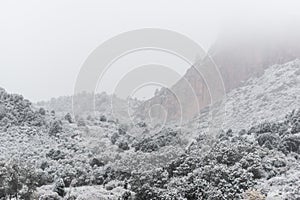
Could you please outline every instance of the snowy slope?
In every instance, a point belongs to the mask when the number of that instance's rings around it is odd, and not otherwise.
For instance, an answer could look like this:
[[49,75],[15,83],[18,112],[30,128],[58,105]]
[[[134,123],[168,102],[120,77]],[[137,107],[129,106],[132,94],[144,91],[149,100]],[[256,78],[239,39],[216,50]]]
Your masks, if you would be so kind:
[[[300,59],[295,60],[282,65],[274,65],[266,69],[260,77],[252,77],[240,87],[235,89],[228,93],[226,98],[221,106],[219,105],[204,109],[202,113],[188,125],[206,132],[208,128],[217,127],[221,127],[226,130],[230,128],[235,130],[246,129],[265,121],[266,120],[270,121],[282,119],[289,112],[300,107]],[[211,119],[211,113],[214,113],[215,118]]]

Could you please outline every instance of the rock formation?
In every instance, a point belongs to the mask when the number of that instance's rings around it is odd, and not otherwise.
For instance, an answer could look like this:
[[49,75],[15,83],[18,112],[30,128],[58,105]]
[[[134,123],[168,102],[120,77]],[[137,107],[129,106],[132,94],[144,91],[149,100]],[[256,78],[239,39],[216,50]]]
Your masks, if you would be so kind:
[[[231,30],[226,32],[216,41],[209,51],[209,55],[197,64],[188,69],[185,75],[170,89],[163,88],[158,94],[141,105],[138,110],[139,114],[147,113],[151,109],[151,117],[157,118],[161,121],[165,119],[168,121],[189,120],[199,113],[200,110],[212,103],[211,94],[220,88],[208,87],[207,83],[212,77],[204,77],[197,71],[210,70],[215,65],[219,68],[224,85],[225,92],[227,92],[241,85],[250,77],[256,76],[263,73],[266,67],[276,64],[282,64],[300,57],[300,30],[295,26],[289,24],[285,26],[273,28],[269,28],[268,31],[262,31],[256,27],[252,29],[242,30],[242,28],[234,31]],[[152,109],[154,105],[158,105],[164,108],[164,111]],[[144,114],[144,118],[150,117]]]

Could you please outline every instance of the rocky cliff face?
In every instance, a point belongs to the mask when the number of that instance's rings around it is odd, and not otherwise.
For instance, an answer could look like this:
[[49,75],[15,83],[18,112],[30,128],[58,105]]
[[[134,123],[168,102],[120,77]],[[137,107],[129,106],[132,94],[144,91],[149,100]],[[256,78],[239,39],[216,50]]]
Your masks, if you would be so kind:
[[[230,32],[230,34],[223,34],[210,49],[208,57],[201,61],[200,66],[208,70],[215,64],[219,69],[224,84],[224,88],[227,92],[243,84],[248,78],[261,75],[266,67],[276,64],[282,64],[300,57],[300,33],[299,29],[293,26],[289,26],[278,30],[271,29],[267,32],[259,33],[259,30]],[[148,113],[149,109],[152,116],[160,121],[165,120],[170,121],[177,120],[189,120],[199,113],[202,108],[212,103],[211,98],[212,90],[217,90],[220,88],[208,88],[207,83],[207,78],[198,73],[198,66],[192,66],[186,73],[183,78],[176,83],[171,89],[163,89],[154,97],[144,103],[138,110],[139,113]],[[154,105],[159,105],[158,109],[154,109]],[[150,116],[143,116],[146,118]],[[162,107],[165,109],[163,112]]]

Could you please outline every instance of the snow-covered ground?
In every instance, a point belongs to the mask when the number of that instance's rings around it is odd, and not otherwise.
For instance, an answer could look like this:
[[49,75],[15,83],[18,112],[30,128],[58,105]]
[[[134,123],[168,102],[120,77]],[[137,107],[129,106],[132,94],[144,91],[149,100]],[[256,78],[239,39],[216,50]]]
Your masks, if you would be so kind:
[[205,109],[200,115],[187,125],[199,130],[207,131],[208,128],[221,127],[224,129],[230,129],[237,130],[246,129],[265,121],[274,121],[283,119],[285,115],[295,109],[300,108],[300,59],[295,60],[282,65],[276,65],[268,67],[260,77],[253,77],[246,81],[242,86],[230,91],[227,95],[225,100],[220,104],[216,106],[215,105]]
[[[125,124],[105,119],[100,116],[85,118],[83,124],[70,123],[61,110],[59,115],[43,110],[36,110],[28,101],[17,95],[9,95],[4,90],[0,90],[0,162],[1,171],[0,182],[6,183],[10,180],[8,175],[15,172],[13,166],[27,167],[32,166],[36,173],[39,186],[34,194],[34,199],[46,198],[61,199],[53,189],[53,182],[61,177],[65,183],[66,197],[82,200],[111,199],[120,199],[125,200],[126,196],[134,192],[141,198],[151,199],[158,195],[159,199],[178,195],[182,195],[181,199],[189,199],[197,197],[184,197],[193,191],[199,195],[209,195],[239,197],[250,188],[252,193],[261,196],[266,195],[268,199],[293,199],[299,190],[300,185],[299,160],[299,132],[291,133],[290,129],[297,126],[298,114],[290,119],[287,124],[281,124],[287,114],[300,107],[300,60],[298,59],[282,65],[275,65],[268,68],[258,77],[253,77],[245,82],[242,86],[229,92],[221,104],[205,108],[196,118],[180,127],[175,124],[171,124],[161,130],[153,129],[145,124]],[[275,121],[275,129],[259,132],[265,128],[258,125],[266,121]],[[263,144],[259,144],[261,137],[268,142],[276,141],[271,149]],[[205,137],[210,133],[208,127],[215,131],[217,140],[211,141],[212,137]],[[291,152],[285,153],[280,143],[292,148]],[[278,127],[289,127],[283,130],[284,134],[280,136]],[[66,98],[61,98],[57,105],[64,104]],[[128,180],[133,188],[126,186]],[[259,174],[255,181],[252,176]],[[246,129],[245,133],[240,134],[242,129]],[[244,176],[231,178],[227,176]],[[214,178],[208,178],[212,173]],[[211,114],[215,117],[211,121]],[[21,183],[27,185],[26,180]],[[220,128],[226,131],[221,133]],[[25,185],[20,192],[26,189]],[[252,127],[254,131],[248,131]],[[77,182],[72,186],[73,181]]]

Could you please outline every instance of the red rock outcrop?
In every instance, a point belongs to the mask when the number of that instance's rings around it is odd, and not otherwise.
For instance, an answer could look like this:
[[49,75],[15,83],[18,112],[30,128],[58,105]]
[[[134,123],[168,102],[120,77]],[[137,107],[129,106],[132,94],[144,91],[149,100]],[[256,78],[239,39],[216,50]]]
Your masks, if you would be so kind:
[[[281,28],[268,30],[261,33],[257,30],[245,31],[237,31],[222,35],[210,49],[209,54],[212,60],[208,56],[202,61],[199,66],[209,70],[215,63],[220,71],[226,92],[241,85],[246,80],[252,76],[256,76],[262,73],[266,67],[276,64],[282,64],[300,57],[300,32],[297,26],[286,26]],[[159,120],[165,120],[169,121],[176,120],[188,120],[198,114],[200,109],[211,103],[211,90],[215,90],[220,88],[208,88],[206,77],[202,77],[198,72],[198,65],[191,67],[186,73],[172,88],[168,89],[164,88],[160,92],[140,106],[138,113],[147,113],[151,110],[151,117],[155,117]],[[159,109],[151,109],[155,105],[159,105],[159,107],[163,107],[165,111]],[[145,118],[149,117],[144,115]]]

